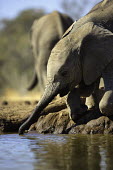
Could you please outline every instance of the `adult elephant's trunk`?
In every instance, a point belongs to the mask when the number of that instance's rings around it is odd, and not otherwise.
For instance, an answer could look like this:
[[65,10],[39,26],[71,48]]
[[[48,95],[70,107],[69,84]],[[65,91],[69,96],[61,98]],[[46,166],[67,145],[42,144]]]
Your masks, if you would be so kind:
[[35,109],[31,115],[27,120],[28,121],[26,121],[20,126],[19,130],[19,134],[23,134],[25,130],[29,129],[30,126],[37,121],[40,116],[40,114],[43,110],[53,99],[58,93],[60,85],[59,87],[59,83],[57,83],[47,86],[41,99]]

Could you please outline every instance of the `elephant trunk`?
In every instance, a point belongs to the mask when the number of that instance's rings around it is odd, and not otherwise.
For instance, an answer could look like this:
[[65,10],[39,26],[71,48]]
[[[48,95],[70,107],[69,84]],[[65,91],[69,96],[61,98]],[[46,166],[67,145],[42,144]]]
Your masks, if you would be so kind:
[[59,87],[59,83],[57,83],[47,86],[41,99],[31,115],[20,127],[19,130],[19,134],[23,134],[25,130],[29,129],[30,126],[37,121],[40,116],[40,114],[43,110],[53,99],[58,93],[60,85]]

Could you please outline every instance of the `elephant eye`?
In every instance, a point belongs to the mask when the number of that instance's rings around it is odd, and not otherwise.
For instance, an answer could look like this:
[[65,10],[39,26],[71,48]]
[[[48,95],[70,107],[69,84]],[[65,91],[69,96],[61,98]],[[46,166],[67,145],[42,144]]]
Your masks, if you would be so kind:
[[61,76],[65,76],[69,73],[66,71],[62,71],[61,74]]

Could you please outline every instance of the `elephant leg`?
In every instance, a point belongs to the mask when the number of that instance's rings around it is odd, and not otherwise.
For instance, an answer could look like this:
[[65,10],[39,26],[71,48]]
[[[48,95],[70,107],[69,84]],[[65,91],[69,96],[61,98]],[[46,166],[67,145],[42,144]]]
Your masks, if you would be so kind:
[[91,110],[95,108],[95,99],[92,93],[90,96],[86,98],[86,100],[85,104],[87,105],[89,111],[90,110]]
[[105,92],[99,104],[100,111],[104,114],[108,116],[113,115],[113,59],[112,61],[105,69],[102,74],[103,80],[104,80]]
[[93,91],[89,91],[91,92],[91,95],[87,97],[86,96],[86,100],[85,104],[87,105],[88,109],[88,110],[92,110],[97,109],[95,110],[99,109],[99,89],[100,77],[95,83],[93,89],[89,88]]
[[[47,72],[46,72],[45,68],[41,68],[41,70],[39,67],[38,72],[38,77],[40,77],[39,80],[39,87],[42,94],[43,94],[44,90],[45,90],[46,80],[46,76]],[[39,71],[40,69],[40,73]]]
[[79,89],[75,88],[71,91],[70,92],[67,96],[67,101],[66,101],[68,109],[69,109],[69,115],[70,119],[74,120],[72,121],[77,121],[83,114],[83,113],[87,111],[87,106],[83,105],[81,105],[80,94],[79,93]]
[[39,87],[42,94],[44,92],[46,83],[47,75],[47,63],[43,63],[45,62],[41,59],[39,58],[41,57],[40,55],[38,60],[37,63],[37,68],[36,68],[38,76],[39,83]]
[[84,104],[86,104],[89,110],[91,109],[95,109],[93,108],[98,107],[97,104],[98,106],[97,102],[98,104],[97,99],[97,94],[99,86],[99,83],[100,79],[99,79],[94,83],[93,83],[90,85],[85,85],[84,82],[81,82],[79,86],[80,97],[81,96],[85,98],[85,100]]

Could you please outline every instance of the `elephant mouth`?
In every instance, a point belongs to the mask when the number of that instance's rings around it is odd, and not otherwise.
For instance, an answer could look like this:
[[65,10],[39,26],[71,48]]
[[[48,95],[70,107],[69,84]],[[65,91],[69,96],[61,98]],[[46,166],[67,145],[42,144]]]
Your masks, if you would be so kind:
[[59,95],[60,93],[60,97],[62,97],[68,94],[69,90],[69,87],[67,85],[65,88],[61,89]]

